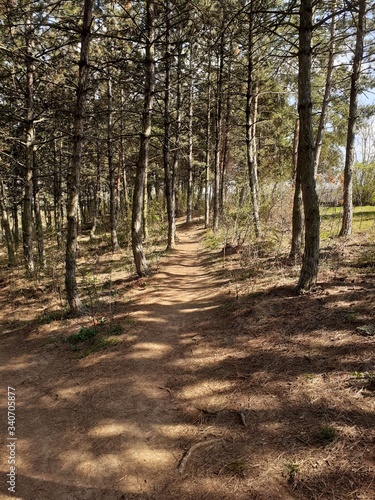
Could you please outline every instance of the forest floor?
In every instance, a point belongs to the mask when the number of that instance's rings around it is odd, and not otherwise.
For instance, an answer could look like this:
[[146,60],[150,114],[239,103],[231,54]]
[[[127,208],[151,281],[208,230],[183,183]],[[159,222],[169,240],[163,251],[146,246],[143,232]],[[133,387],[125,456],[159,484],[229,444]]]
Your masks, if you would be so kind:
[[[279,259],[248,250],[226,255],[203,246],[205,232],[199,223],[188,227],[180,224],[178,249],[163,256],[153,277],[136,281],[118,267],[100,288],[91,287],[107,297],[92,315],[72,319],[58,312],[55,290],[42,283],[32,285],[5,270],[0,283],[0,362],[1,384],[0,417],[1,453],[0,499],[7,498],[8,457],[10,453],[7,424],[7,387],[16,389],[16,493],[8,496],[22,500],[235,499],[262,500],[284,499],[375,499],[375,364],[374,349],[375,275],[374,246],[370,243],[333,244],[323,249],[319,286],[312,294],[297,296],[293,292],[299,267],[287,266]],[[108,264],[108,253],[97,260],[98,272]]]

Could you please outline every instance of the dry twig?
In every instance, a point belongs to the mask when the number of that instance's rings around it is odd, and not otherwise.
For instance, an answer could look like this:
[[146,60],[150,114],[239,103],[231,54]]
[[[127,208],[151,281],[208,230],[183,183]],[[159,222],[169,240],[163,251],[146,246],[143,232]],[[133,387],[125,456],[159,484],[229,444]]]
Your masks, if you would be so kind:
[[206,441],[202,441],[195,444],[190,447],[185,453],[182,457],[177,467],[178,470],[180,474],[183,474],[185,469],[186,464],[189,459],[194,452],[198,449],[204,447],[210,446],[218,442],[222,442],[222,438],[214,438],[216,439],[211,439]]

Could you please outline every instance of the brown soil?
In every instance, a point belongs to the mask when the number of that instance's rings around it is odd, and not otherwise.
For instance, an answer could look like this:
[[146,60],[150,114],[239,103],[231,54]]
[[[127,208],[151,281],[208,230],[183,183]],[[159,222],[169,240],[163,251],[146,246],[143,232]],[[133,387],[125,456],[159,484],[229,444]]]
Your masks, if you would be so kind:
[[[216,499],[375,499],[375,384],[374,337],[361,335],[356,327],[373,323],[374,277],[368,268],[351,270],[342,257],[340,272],[323,264],[320,289],[312,295],[296,297],[292,291],[296,270],[264,258],[261,275],[246,255],[225,258],[203,250],[201,242],[204,232],[199,226],[180,227],[178,249],[164,257],[153,278],[133,281],[119,274],[109,281],[113,299],[106,310],[107,322],[97,328],[110,328],[112,324],[121,325],[122,335],[113,336],[111,347],[81,358],[82,349],[91,348],[88,340],[76,352],[60,340],[84,326],[92,327],[92,318],[40,321],[50,296],[45,289],[25,284],[21,291],[7,275],[0,284],[0,297],[1,445],[0,498],[8,498],[6,482],[7,465],[6,386],[16,388],[17,494],[11,497],[25,500]],[[243,265],[247,257],[246,273]]]

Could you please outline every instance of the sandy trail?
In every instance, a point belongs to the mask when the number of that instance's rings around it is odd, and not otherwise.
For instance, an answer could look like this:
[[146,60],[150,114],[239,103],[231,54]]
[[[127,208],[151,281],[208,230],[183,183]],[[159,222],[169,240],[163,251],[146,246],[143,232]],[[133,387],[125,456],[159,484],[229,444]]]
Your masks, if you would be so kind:
[[[216,311],[220,303],[218,287],[214,277],[202,263],[203,258],[200,240],[203,230],[196,227],[179,230],[179,247],[164,259],[157,274],[132,290],[132,298],[129,307],[129,297],[120,296],[116,306],[115,316],[127,322],[122,344],[116,350],[77,360],[63,348],[47,349],[37,329],[31,332],[25,329],[22,334],[8,334],[6,351],[2,350],[0,358],[4,391],[8,384],[17,389],[17,498],[28,500],[74,499],[173,498],[170,488],[179,481],[177,466],[184,451],[197,438],[195,426],[187,423],[183,408],[195,394],[200,370],[207,362],[207,352],[200,353],[197,344],[204,336],[207,325],[212,328]],[[7,491],[2,473],[1,493]],[[1,423],[2,436],[6,435],[3,415]]]

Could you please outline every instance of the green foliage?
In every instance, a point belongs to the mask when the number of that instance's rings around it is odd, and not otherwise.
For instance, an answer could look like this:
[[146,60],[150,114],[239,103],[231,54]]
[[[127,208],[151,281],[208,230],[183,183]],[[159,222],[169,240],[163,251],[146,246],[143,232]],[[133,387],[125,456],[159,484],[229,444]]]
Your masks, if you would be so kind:
[[80,357],[85,357],[93,353],[110,348],[121,342],[121,339],[115,338],[123,334],[123,327],[119,324],[105,324],[105,318],[102,318],[98,325],[94,325],[89,327],[82,326],[78,332],[70,335],[66,340],[69,343],[72,350],[80,353]]
[[234,475],[244,478],[247,469],[246,462],[242,459],[238,459],[233,461],[226,466],[227,470]]
[[375,163],[366,164],[362,164],[356,163],[353,176],[353,201],[354,205],[358,206],[362,206],[375,204]]
[[[341,226],[342,216],[342,207],[321,207],[321,235],[322,239],[334,237],[338,235]],[[373,228],[375,223],[375,206],[362,206],[360,207],[355,207],[353,215],[353,232],[365,231]]]
[[294,484],[296,480],[297,475],[300,469],[300,468],[299,464],[291,461],[289,461],[284,464],[284,468],[285,472],[283,473],[287,476],[288,483]]
[[89,339],[96,336],[98,333],[98,327],[95,326],[91,327],[83,327],[85,326],[81,327],[78,333],[72,334],[66,340],[72,344],[76,344],[80,342],[84,342]]
[[104,336],[98,336],[95,340],[90,347],[82,352],[81,357],[86,357],[90,355],[91,354],[104,350],[106,350],[121,343],[121,340],[116,338],[108,338]]
[[219,237],[219,235],[214,233],[213,231],[209,230],[205,235],[204,241],[204,245],[207,249],[212,250],[217,250],[221,248],[223,243],[222,238]]
[[69,313],[65,310],[55,310],[57,311],[52,311],[48,313],[44,313],[39,317],[37,321],[39,325],[42,325],[49,324],[55,321],[60,321],[67,317]]
[[323,444],[329,444],[335,441],[338,437],[338,433],[336,429],[334,427],[326,425],[321,425],[318,431],[318,437],[319,441]]

